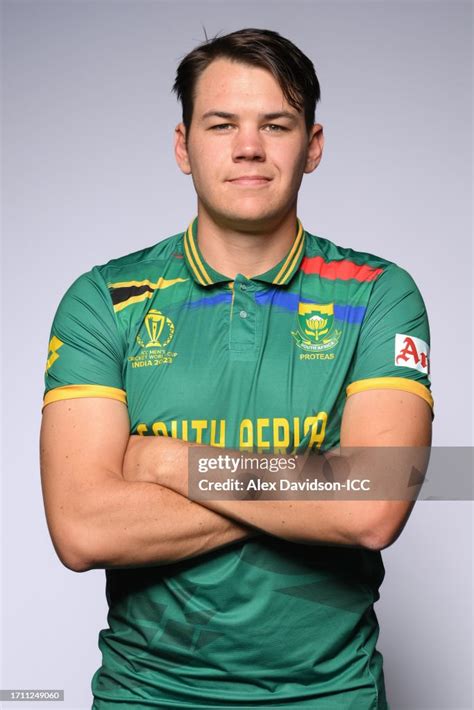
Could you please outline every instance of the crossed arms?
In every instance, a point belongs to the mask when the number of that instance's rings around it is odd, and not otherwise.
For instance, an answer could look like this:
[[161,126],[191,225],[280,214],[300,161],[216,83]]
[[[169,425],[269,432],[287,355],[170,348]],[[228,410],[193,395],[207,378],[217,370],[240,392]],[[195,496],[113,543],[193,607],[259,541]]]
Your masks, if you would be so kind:
[[[130,436],[127,407],[119,401],[102,398],[81,398],[53,402],[44,408],[40,439],[41,477],[47,523],[56,552],[65,566],[77,572],[97,568],[154,566],[194,557],[243,539],[266,534],[305,544],[344,545],[379,550],[392,544],[406,524],[414,503],[402,500],[207,501],[196,503],[187,498],[186,482],[189,444],[172,438]],[[341,427],[341,447],[428,447],[431,442],[431,409],[420,396],[400,390],[381,390],[360,391],[347,399]]]

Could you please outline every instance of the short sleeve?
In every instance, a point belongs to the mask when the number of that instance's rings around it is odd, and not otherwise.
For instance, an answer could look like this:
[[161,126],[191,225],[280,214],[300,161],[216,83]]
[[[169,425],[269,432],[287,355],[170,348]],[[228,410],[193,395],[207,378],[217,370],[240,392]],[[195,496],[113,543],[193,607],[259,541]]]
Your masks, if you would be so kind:
[[43,407],[56,400],[80,397],[107,397],[126,402],[126,395],[123,384],[122,367],[124,350],[120,337],[112,302],[106,285],[96,266],[92,270],[80,276],[65,293],[58,307],[51,328],[45,373],[45,387]]
[[430,354],[430,335],[428,317],[423,299],[413,279],[408,272],[394,264],[389,264],[375,282],[361,328],[354,358],[349,385],[346,390],[347,396],[364,390],[385,388],[406,390],[419,395],[433,408],[431,390],[429,360]]

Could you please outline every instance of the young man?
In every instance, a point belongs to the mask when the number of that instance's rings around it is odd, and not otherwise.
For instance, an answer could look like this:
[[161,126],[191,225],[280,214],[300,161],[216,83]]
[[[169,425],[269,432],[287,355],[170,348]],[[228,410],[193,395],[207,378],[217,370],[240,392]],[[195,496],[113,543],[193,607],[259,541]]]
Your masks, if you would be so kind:
[[303,174],[313,172],[322,158],[323,128],[313,120],[320,89],[311,61],[289,41],[272,31],[247,29],[204,43],[181,60],[174,87],[183,105],[183,121],[175,129],[175,153],[180,170],[192,176],[198,199],[197,217],[183,231],[152,246],[95,268],[78,278],[61,301],[52,328],[47,364],[41,445],[43,491],[49,529],[60,560],[73,571],[106,568],[109,627],[98,635],[104,662],[93,677],[94,708],[322,708],[387,709],[381,655],[376,649],[378,626],[373,607],[384,572],[380,551],[399,536],[413,505],[405,500],[189,500],[187,484],[188,453],[197,444],[211,445],[217,453],[233,450],[286,454],[346,447],[429,447],[432,411],[428,366],[429,332],[424,303],[410,275],[394,264],[369,254],[339,247],[306,231],[297,216],[297,197]]

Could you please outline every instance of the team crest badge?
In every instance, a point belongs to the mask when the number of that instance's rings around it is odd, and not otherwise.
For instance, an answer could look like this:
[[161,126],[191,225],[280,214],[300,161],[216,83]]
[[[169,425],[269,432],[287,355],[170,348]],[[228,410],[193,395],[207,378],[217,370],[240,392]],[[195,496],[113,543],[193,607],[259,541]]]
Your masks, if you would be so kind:
[[304,303],[300,302],[298,309],[298,329],[291,332],[296,341],[298,347],[311,352],[319,352],[332,349],[337,345],[340,339],[342,331],[335,328],[334,304],[322,304]]

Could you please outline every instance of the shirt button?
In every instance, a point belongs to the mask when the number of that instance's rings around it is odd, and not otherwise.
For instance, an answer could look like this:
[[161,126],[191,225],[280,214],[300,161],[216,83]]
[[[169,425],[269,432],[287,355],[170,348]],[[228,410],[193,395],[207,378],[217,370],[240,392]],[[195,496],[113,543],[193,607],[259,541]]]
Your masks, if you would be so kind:
[[243,291],[247,290],[247,285],[243,283],[243,284],[240,285],[240,289]]
[[248,315],[246,311],[245,310],[241,310],[239,314],[241,318],[245,319],[246,317],[247,319],[247,315]]

